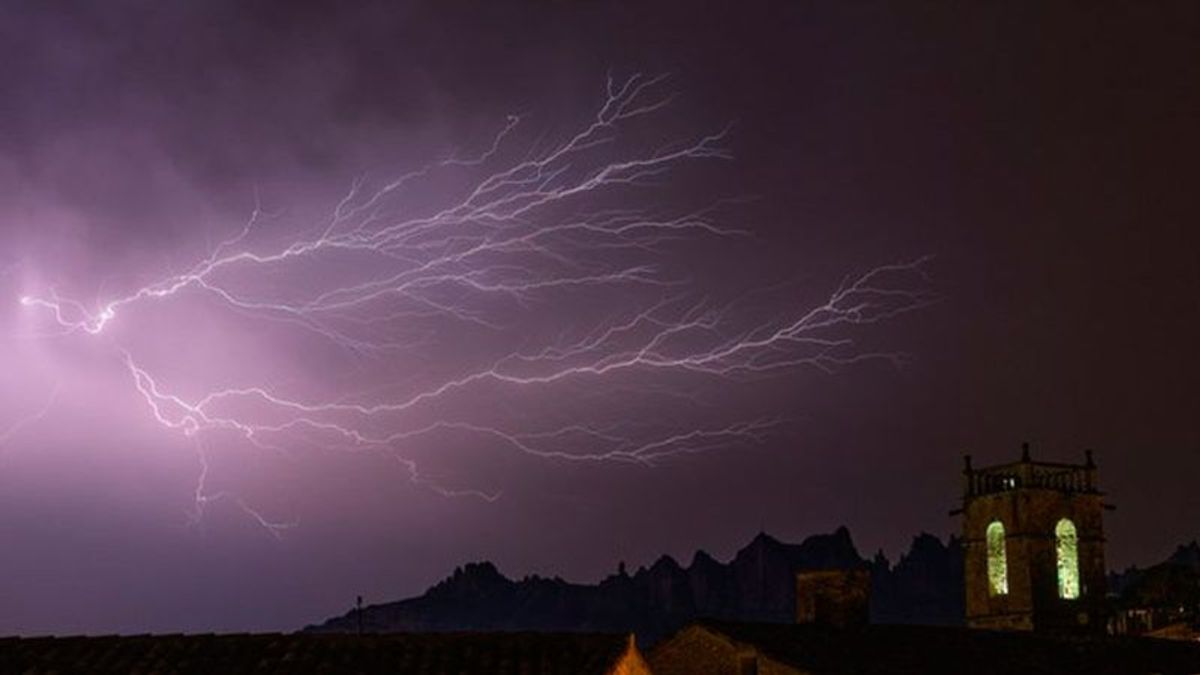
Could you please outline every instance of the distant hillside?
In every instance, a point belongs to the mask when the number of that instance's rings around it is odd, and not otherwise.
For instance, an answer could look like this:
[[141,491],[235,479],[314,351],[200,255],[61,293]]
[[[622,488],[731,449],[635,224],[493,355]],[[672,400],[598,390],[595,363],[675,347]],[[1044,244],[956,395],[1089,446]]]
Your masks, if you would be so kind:
[[1174,553],[1163,562],[1144,569],[1134,567],[1109,575],[1109,590],[1118,596],[1120,606],[1135,608],[1182,607],[1189,611],[1200,606],[1200,543],[1193,541],[1188,544],[1179,546]]
[[[667,556],[629,576],[623,568],[594,586],[532,576],[516,582],[503,576],[490,561],[468,564],[418,597],[364,608],[362,620],[365,631],[517,630],[632,631],[650,642],[699,617],[744,621],[791,622],[795,608],[794,575],[797,570],[831,568],[869,568],[872,573],[872,620],[893,623],[957,624],[962,616],[962,560],[957,540],[947,545],[928,533],[916,537],[910,551],[893,567],[881,554],[868,562],[859,555],[845,527],[830,534],[811,536],[799,544],[786,544],[762,532],[725,564],[699,550],[686,568]],[[354,610],[306,629],[312,632],[352,632],[358,628]]]

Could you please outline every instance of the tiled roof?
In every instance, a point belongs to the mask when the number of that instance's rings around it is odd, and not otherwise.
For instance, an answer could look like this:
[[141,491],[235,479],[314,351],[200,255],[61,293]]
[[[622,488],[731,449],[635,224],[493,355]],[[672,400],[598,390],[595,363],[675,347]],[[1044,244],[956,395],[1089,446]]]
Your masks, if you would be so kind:
[[341,635],[277,634],[187,635],[156,635],[76,637],[0,638],[0,674],[63,675],[78,673],[131,675],[276,673],[300,674],[333,673],[342,674],[406,673],[427,675],[482,673],[502,675],[600,675],[609,672],[630,645],[627,635],[526,633],[447,633],[439,634]]
[[1200,644],[1164,640],[1129,638],[1085,638],[1053,637],[1028,633],[984,631],[961,628],[875,625],[845,629],[814,625],[744,623],[704,621],[700,625],[735,642],[753,647],[760,653],[781,662],[818,674],[876,674],[901,675],[966,674],[983,675],[1020,673],[1026,675],[1079,673],[1132,675],[1139,673],[1200,673]]

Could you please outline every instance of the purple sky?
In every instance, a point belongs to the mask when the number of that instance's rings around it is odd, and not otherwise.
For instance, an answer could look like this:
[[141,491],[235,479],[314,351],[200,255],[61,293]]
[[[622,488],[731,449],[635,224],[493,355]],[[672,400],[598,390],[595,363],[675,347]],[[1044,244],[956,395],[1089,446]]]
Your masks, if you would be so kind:
[[761,528],[789,540],[848,524],[862,552],[900,553],[915,532],[953,533],[963,452],[981,464],[1014,459],[1027,438],[1037,458],[1076,460],[1091,446],[1117,511],[1107,517],[1110,566],[1153,562],[1198,533],[1200,252],[1194,195],[1200,139],[1200,11],[1191,3],[1065,12],[1029,4],[765,3],[757,9],[643,10],[636,3],[370,4],[119,2],[72,9],[16,1],[0,19],[0,554],[0,634],[289,629],[344,611],[358,593],[374,603],[414,594],[464,561],[489,558],[514,577],[534,572],[588,582],[667,552],[686,562],[697,547],[726,558]]

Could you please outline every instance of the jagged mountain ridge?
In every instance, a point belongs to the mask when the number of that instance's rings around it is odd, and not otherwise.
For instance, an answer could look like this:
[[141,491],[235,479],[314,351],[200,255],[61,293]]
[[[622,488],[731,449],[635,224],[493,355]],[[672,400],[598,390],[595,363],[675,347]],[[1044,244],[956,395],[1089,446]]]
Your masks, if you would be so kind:
[[[912,549],[893,568],[881,554],[869,562],[860,556],[846,527],[827,534],[810,536],[799,544],[788,544],[761,532],[725,564],[698,550],[686,569],[668,555],[630,575],[623,568],[595,585],[580,584],[534,576],[517,581],[506,578],[491,562],[468,563],[418,597],[364,608],[361,619],[364,631],[535,630],[598,631],[631,631],[650,642],[699,617],[747,621],[791,622],[795,614],[795,572],[803,569],[866,568],[872,572],[872,619],[892,622],[950,624],[961,621],[962,562],[956,539],[945,545],[933,535],[922,534],[914,540]],[[348,632],[357,630],[359,617],[353,611],[305,629],[314,632]]]

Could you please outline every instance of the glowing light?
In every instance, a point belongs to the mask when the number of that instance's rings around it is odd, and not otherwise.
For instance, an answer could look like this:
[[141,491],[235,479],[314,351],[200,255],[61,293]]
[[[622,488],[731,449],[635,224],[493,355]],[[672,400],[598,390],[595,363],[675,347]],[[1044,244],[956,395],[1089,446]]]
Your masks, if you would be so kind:
[[[684,402],[691,400],[685,386],[646,380],[672,374],[741,382],[811,367],[829,372],[867,359],[899,363],[901,354],[858,350],[846,329],[879,323],[934,303],[924,271],[927,257],[879,267],[848,277],[822,300],[805,307],[791,306],[767,319],[742,317],[738,303],[714,304],[659,262],[670,245],[687,240],[744,238],[747,232],[718,225],[713,218],[718,204],[691,206],[673,213],[635,207],[630,191],[653,191],[686,165],[731,159],[724,130],[644,148],[621,143],[626,125],[653,121],[674,99],[663,78],[635,75],[623,81],[611,80],[594,116],[558,142],[511,149],[521,118],[511,116],[479,155],[436,162],[369,190],[365,180],[355,181],[324,222],[289,235],[260,225],[270,217],[257,204],[247,221],[190,268],[92,305],[50,292],[21,297],[23,306],[43,308],[64,331],[98,335],[135,304],[165,305],[188,294],[205,296],[238,314],[307,331],[361,358],[409,356],[427,337],[410,338],[413,326],[453,324],[456,330],[519,331],[527,307],[562,303],[556,337],[521,336],[523,347],[467,366],[453,375],[405,388],[300,398],[258,380],[187,397],[172,392],[197,390],[157,379],[124,344],[114,344],[152,417],[165,428],[198,439],[209,431],[231,432],[260,448],[279,448],[301,433],[324,448],[379,451],[399,460],[409,480],[443,495],[497,499],[497,489],[447,488],[420,473],[415,461],[402,455],[405,440],[450,430],[493,440],[530,457],[575,462],[626,462],[650,466],[669,458],[744,443],[761,443],[780,421],[768,418],[690,427],[675,419],[661,421],[659,430],[573,420],[560,426],[530,428],[537,416],[523,415],[509,426],[495,420],[468,419],[474,410],[447,412],[434,406],[460,393],[483,388],[550,389],[584,379],[621,389],[668,390]],[[414,215],[403,202],[414,186],[446,171],[467,187],[430,211]],[[621,313],[580,325],[573,313],[592,293],[633,289]],[[217,497],[238,505],[276,535],[284,526],[269,521],[237,495],[207,493],[204,443],[196,442],[202,466],[196,491],[196,510]],[[264,289],[246,278],[302,269],[310,285]],[[350,259],[359,277],[322,273],[344,268]]]
[[1001,522],[995,521],[988,525],[986,532],[987,552],[987,571],[989,583],[989,592],[992,596],[1008,594],[1008,584],[1005,528]]
[[1058,589],[1059,597],[1066,599],[1077,599],[1080,595],[1080,590],[1077,541],[1077,532],[1074,524],[1068,519],[1062,519],[1057,524],[1055,530]]

